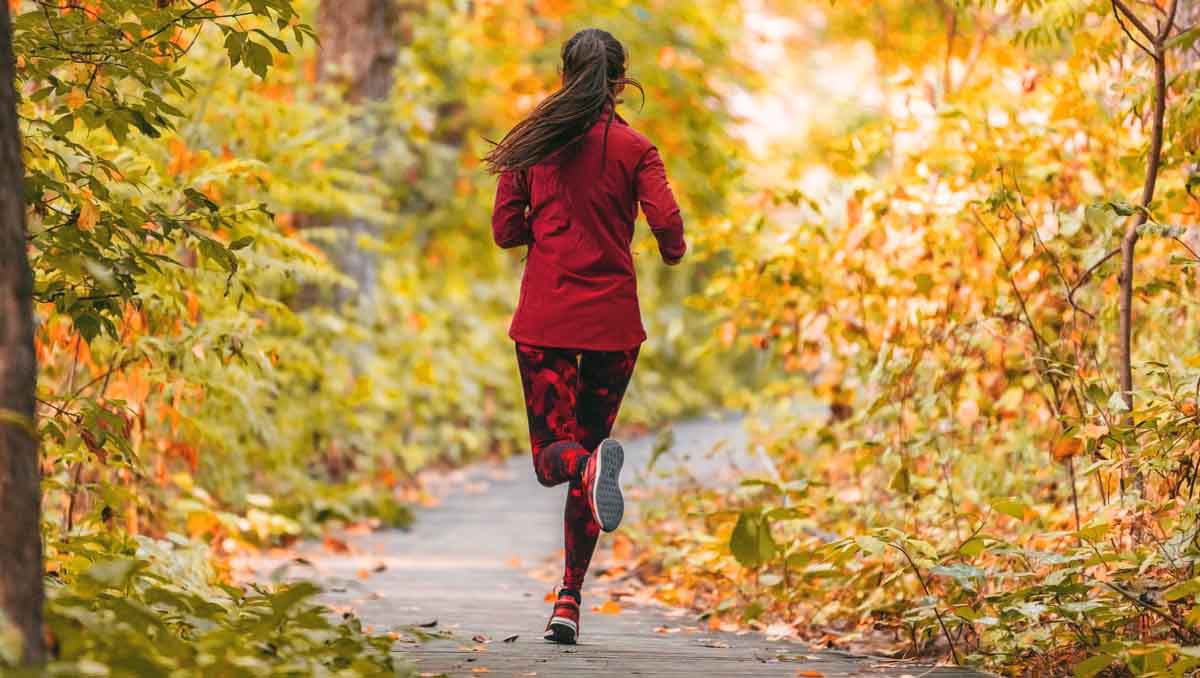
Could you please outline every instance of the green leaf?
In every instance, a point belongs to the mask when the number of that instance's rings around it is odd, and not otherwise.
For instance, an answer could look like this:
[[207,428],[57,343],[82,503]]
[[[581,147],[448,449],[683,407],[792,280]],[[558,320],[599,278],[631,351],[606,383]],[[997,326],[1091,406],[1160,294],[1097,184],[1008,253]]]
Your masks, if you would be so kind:
[[919,293],[926,294],[933,288],[934,284],[933,278],[928,273],[919,273],[914,279]]
[[1166,41],[1165,45],[1171,49],[1189,50],[1193,46],[1200,37],[1200,25],[1181,32],[1170,39]]
[[243,48],[246,37],[244,33],[232,31],[227,34],[225,42],[225,47],[231,63],[231,66],[235,66],[240,63],[243,57]]
[[229,248],[231,250],[238,250],[243,249],[254,243],[254,236],[246,236],[241,238],[237,239],[230,243]]
[[1166,590],[1163,594],[1164,598],[1169,601],[1176,601],[1200,593],[1200,577],[1196,577],[1179,583]]
[[757,568],[769,561],[775,554],[777,549],[768,524],[764,521],[760,511],[748,510],[740,514],[730,539],[730,550],[741,565],[748,567]]
[[962,544],[959,548],[959,552],[965,556],[970,557],[976,557],[986,549],[986,542],[982,539],[977,537],[973,537]]
[[288,586],[277,592],[270,597],[269,602],[276,615],[283,615],[301,602],[320,593],[321,589],[311,582],[303,581]]
[[1091,678],[1112,664],[1117,658],[1107,655],[1102,654],[1092,656],[1076,665],[1074,671],[1075,678]]
[[242,58],[247,67],[254,73],[261,78],[265,79],[268,69],[273,63],[273,56],[270,50],[262,44],[250,41],[246,41],[244,45]]
[[99,333],[101,327],[100,318],[89,312],[85,312],[74,316],[73,321],[75,327],[85,342],[90,344]]
[[894,474],[890,482],[889,487],[900,494],[908,494],[911,490],[911,478],[907,466],[902,465]]
[[951,565],[935,565],[929,569],[930,574],[940,576],[946,576],[954,579],[963,589],[974,592],[978,590],[978,585],[986,577],[986,572],[979,568],[964,564],[958,563]]
[[110,587],[120,587],[128,581],[138,569],[146,564],[142,561],[127,559],[110,559],[96,562],[83,574],[99,584]]
[[1085,210],[1084,215],[1084,219],[1087,224],[1102,233],[1106,233],[1121,219],[1113,209],[1109,203],[1097,203],[1088,206]]
[[1026,504],[1013,498],[1004,498],[993,500],[989,505],[996,511],[1017,519],[1023,519],[1025,514]]
[[856,537],[854,541],[862,550],[872,555],[880,555],[886,549],[886,544],[878,538],[868,535]]

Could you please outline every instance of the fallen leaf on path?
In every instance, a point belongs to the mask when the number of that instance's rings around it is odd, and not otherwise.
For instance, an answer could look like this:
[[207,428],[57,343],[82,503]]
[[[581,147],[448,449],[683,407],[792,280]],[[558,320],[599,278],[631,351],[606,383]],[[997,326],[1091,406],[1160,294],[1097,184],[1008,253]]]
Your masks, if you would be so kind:
[[820,672],[812,670],[797,669],[795,674],[797,677],[814,678],[823,678],[824,674]]
[[621,604],[614,600],[609,600],[601,605],[593,607],[593,611],[603,614],[614,615],[620,614],[622,610]]
[[377,573],[387,571],[387,566],[384,562],[380,562],[376,564],[372,571]]
[[364,568],[357,570],[356,575],[359,579],[365,580],[370,577],[370,572]]
[[677,628],[670,627],[664,626],[659,626],[654,629],[654,633],[665,634],[672,634],[680,632],[681,629]]
[[433,620],[426,622],[416,624],[416,626],[423,628],[432,628],[438,625],[438,619],[433,619]]
[[549,602],[551,603],[556,602],[557,597],[555,591],[551,590],[545,594],[544,598],[544,602]]
[[490,672],[490,668],[479,666],[481,667],[476,667],[471,669],[471,673],[486,673]]
[[482,634],[477,634],[472,637],[473,642],[484,644],[491,642],[490,638]]
[[516,634],[514,634],[504,638],[502,642],[507,643],[512,643],[516,641],[520,636]]
[[324,548],[331,553],[345,554],[350,552],[350,548],[346,542],[330,536],[326,536],[323,541]]
[[706,647],[722,649],[731,647],[730,645],[723,641],[715,639],[701,639],[697,641],[699,645]]
[[520,568],[522,564],[521,556],[513,555],[507,562],[508,566],[514,568]]

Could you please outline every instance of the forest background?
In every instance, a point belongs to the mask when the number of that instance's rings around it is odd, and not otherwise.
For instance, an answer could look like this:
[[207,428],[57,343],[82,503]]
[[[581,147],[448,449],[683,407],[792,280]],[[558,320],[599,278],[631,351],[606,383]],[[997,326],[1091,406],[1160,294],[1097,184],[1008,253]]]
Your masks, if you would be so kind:
[[[35,595],[5,607],[0,663],[49,658],[48,671],[70,674],[280,670],[394,674],[389,639],[319,613],[310,584],[231,585],[222,563],[243,549],[280,547],[346,524],[404,525],[419,469],[524,451],[525,421],[506,333],[521,257],[492,247],[487,223],[494,182],[478,162],[489,144],[555,87],[558,44],[581,26],[601,25],[621,37],[648,95],[622,109],[663,150],[697,253],[682,270],[655,268],[649,240],[636,245],[649,342],[622,418],[630,430],[730,407],[754,413],[753,439],[777,473],[745,480],[737,493],[687,492],[662,498],[633,537],[641,576],[668,603],[693,607],[714,626],[749,625],[842,644],[858,642],[1021,674],[1183,674],[1200,665],[1200,586],[1194,485],[1200,468],[1196,406],[1200,377],[1196,308],[1199,8],[1193,2],[1097,0],[749,2],[529,2],[9,0],[32,286],[46,627]],[[0,533],[24,544],[31,533],[10,513]],[[5,408],[9,441],[29,423]]]

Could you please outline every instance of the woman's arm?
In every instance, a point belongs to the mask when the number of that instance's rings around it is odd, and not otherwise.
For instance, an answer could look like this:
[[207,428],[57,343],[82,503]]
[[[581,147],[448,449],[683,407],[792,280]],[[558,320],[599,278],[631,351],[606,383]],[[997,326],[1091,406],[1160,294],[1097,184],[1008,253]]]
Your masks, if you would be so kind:
[[679,263],[687,249],[684,237],[684,229],[679,207],[668,182],[664,165],[656,148],[651,146],[640,160],[637,171],[637,191],[642,210],[658,243],[661,256],[667,264],[672,265]]
[[529,206],[529,196],[526,182],[520,181],[515,172],[507,171],[500,174],[492,216],[492,230],[495,243],[503,249],[532,244],[533,240],[531,228],[527,220],[526,213]]

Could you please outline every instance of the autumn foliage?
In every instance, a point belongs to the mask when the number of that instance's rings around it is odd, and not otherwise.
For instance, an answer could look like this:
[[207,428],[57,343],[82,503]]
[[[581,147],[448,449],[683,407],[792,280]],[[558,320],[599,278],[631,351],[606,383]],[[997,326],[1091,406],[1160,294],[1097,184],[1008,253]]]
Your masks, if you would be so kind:
[[[794,20],[787,48],[860,75],[852,92],[820,79],[810,85],[834,89],[803,139],[781,139],[797,151],[747,201],[744,214],[705,234],[703,245],[729,262],[711,278],[703,303],[726,320],[715,340],[755,348],[769,358],[778,378],[766,407],[759,391],[750,401],[771,420],[754,433],[778,472],[743,482],[738,492],[685,493],[652,516],[643,556],[663,599],[702,609],[714,625],[749,623],[832,642],[976,663],[1023,675],[1183,675],[1200,665],[1195,486],[1197,467],[1197,248],[1195,51],[1197,17],[1174,3],[1045,2],[981,3],[836,2],[775,9]],[[1136,232],[1132,285],[1132,392],[1121,389],[1121,246]],[[1155,88],[1155,64],[1165,65],[1165,88]]]
[[[700,71],[699,57],[709,58],[720,74],[741,68],[726,57],[738,26],[721,22],[730,1],[648,8],[585,7],[585,3],[403,3],[393,95],[356,101],[318,65],[318,2],[293,0],[11,2],[25,160],[34,302],[50,628],[57,671],[78,672],[80,661],[164,673],[249,662],[391,673],[393,661],[354,626],[328,623],[308,601],[315,589],[271,584],[240,593],[223,579],[223,558],[247,548],[276,548],[350,522],[396,527],[409,521],[407,502],[421,496],[413,475],[421,468],[511,453],[524,445],[525,423],[506,329],[521,263],[492,246],[487,226],[494,181],[478,164],[488,144],[555,86],[558,46],[577,21],[602,23],[629,35],[632,58],[657,96],[643,107],[642,124],[674,152],[682,198],[699,224],[716,218],[734,187],[737,161],[725,154],[729,117]],[[709,406],[737,366],[696,350],[682,328],[707,326],[703,314],[655,300],[698,290],[698,271],[687,276],[643,276],[648,321],[665,340],[643,358],[644,385],[628,399],[627,421],[635,427]],[[347,245],[380,261],[375,290],[363,290],[336,263],[346,243],[336,228],[347,219],[371,222],[375,229]],[[281,623],[271,658],[229,631],[258,616]],[[658,60],[695,49],[695,58],[670,72],[650,68]],[[0,622],[0,666],[20,654]],[[700,386],[672,382],[664,376],[685,369],[703,377]],[[690,23],[706,36],[702,47],[671,26]],[[113,625],[137,605],[146,624]],[[164,634],[182,642],[147,644],[133,639]],[[703,153],[681,152],[695,139],[708,140]],[[330,633],[344,638],[335,651],[321,644]],[[226,630],[211,637],[200,632],[210,623]]]
[[[247,548],[276,548],[345,524],[404,525],[418,469],[523,451],[525,424],[506,327],[522,262],[490,245],[487,223],[494,182],[478,162],[488,146],[555,86],[559,42],[586,24],[612,29],[630,48],[631,69],[649,94],[621,109],[666,157],[699,260],[669,274],[646,266],[638,278],[650,341],[621,419],[635,429],[728,403],[745,410],[771,473],[729,488],[695,488],[662,498],[621,552],[664,602],[693,608],[714,628],[756,627],[836,644],[980,665],[1017,675],[1182,675],[1200,666],[1200,588],[1195,487],[1200,464],[1197,290],[1200,15],[1187,3],[1096,0],[587,2],[567,0],[402,3],[392,94],[360,102],[321,60],[316,0],[185,2],[12,0],[35,302],[51,666],[70,674],[94,663],[169,674],[248,665],[395,674],[388,642],[322,616],[308,584],[230,587],[220,558]],[[370,291],[336,265],[346,246],[379,262]],[[20,655],[0,622],[0,666]],[[373,225],[348,242],[339,225],[350,219]],[[269,627],[274,635],[251,647],[241,637]],[[652,261],[650,242],[636,242],[635,256]]]

